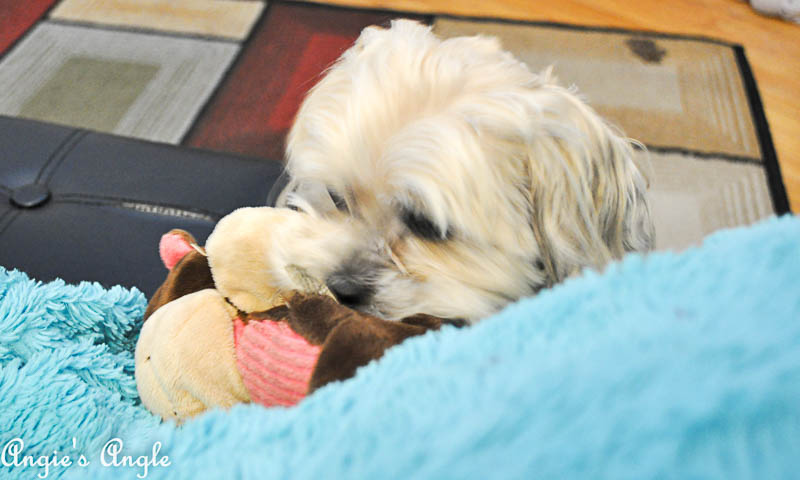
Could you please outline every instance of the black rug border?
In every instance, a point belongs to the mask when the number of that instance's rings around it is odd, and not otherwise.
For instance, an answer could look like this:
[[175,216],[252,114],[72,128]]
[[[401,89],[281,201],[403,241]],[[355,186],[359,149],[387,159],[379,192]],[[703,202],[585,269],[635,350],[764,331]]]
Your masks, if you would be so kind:
[[734,45],[733,49],[749,102],[751,117],[754,122],[761,150],[764,168],[766,172],[774,209],[779,216],[791,212],[788,197],[783,180],[778,159],[770,129],[756,80],[746,56],[745,50],[742,45]]

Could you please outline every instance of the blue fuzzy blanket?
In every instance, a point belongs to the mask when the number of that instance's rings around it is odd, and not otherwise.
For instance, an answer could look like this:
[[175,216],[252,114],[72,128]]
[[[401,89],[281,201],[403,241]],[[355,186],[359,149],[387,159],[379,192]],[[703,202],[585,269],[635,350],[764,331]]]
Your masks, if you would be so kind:
[[798,478],[800,466],[800,219],[785,218],[709,237],[703,247],[679,254],[663,253],[629,257],[600,274],[590,272],[513,306],[473,327],[460,330],[449,328],[407,341],[360,371],[355,378],[323,388],[292,409],[267,409],[250,405],[209,413],[181,427],[159,423],[138,404],[132,372],[132,352],[145,300],[139,292],[115,288],[107,291],[90,284],[36,283],[20,273],[0,270],[0,445],[3,449],[1,478],[144,478],[403,478],[662,478],[765,479]]

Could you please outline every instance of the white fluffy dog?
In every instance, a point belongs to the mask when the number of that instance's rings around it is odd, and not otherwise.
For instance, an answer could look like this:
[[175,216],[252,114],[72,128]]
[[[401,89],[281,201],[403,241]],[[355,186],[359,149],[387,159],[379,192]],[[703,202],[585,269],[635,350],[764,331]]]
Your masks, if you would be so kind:
[[538,76],[500,47],[498,40],[481,36],[438,40],[429,27],[407,20],[397,20],[387,29],[367,27],[354,45],[342,55],[305,99],[289,135],[287,149],[290,184],[281,196],[280,205],[291,206],[325,219],[323,230],[285,247],[286,263],[297,263],[325,282],[342,303],[391,320],[417,313],[474,321],[588,267],[598,268],[629,251],[645,251],[653,245],[653,228],[644,194],[646,183],[633,161],[632,143],[611,128],[570,90],[558,86],[547,72]]

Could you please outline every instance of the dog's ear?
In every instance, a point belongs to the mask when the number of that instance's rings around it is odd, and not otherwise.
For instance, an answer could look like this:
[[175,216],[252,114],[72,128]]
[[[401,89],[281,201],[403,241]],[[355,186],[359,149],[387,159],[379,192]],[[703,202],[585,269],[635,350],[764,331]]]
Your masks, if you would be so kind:
[[599,268],[630,251],[647,251],[653,246],[654,232],[645,195],[647,183],[635,162],[632,142],[620,134],[570,91],[550,85],[553,103],[539,128],[539,134],[530,137],[527,150],[531,226],[540,251],[538,266],[544,270],[547,285],[555,284],[586,267]]

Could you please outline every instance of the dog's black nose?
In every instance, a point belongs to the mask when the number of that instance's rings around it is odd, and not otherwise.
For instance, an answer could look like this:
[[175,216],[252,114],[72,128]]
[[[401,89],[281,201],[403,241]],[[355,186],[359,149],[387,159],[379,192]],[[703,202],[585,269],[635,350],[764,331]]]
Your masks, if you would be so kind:
[[329,289],[341,304],[352,308],[367,305],[374,293],[373,287],[346,272],[335,273],[328,277],[326,283]]

